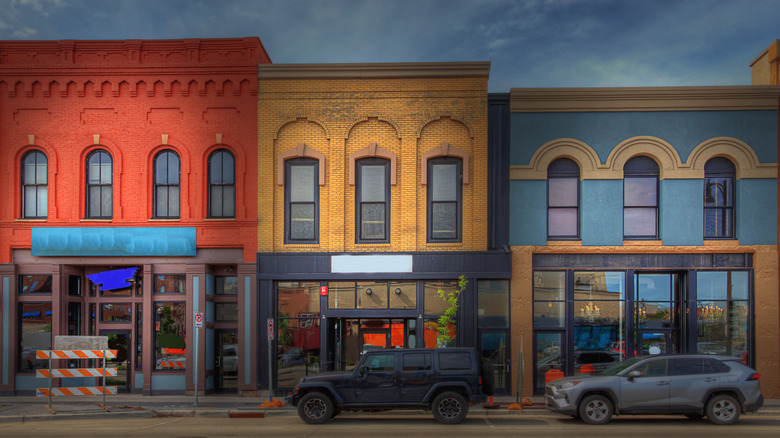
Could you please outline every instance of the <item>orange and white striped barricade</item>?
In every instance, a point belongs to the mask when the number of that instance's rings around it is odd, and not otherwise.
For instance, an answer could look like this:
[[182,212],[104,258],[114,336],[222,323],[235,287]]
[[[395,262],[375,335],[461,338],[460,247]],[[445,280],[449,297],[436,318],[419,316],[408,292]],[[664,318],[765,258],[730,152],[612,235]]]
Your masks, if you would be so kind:
[[[117,386],[105,386],[105,376],[117,376],[117,369],[106,369],[106,360],[117,358],[117,350],[36,350],[36,358],[50,361],[48,369],[36,371],[36,378],[47,378],[49,382],[48,388],[37,388],[35,396],[49,396],[48,410],[52,413],[56,413],[52,408],[52,396],[103,395],[103,402],[99,405],[108,412],[105,400],[105,394],[117,395]],[[52,388],[52,378],[67,378],[69,377],[102,377],[102,386]],[[102,359],[103,368],[52,368],[52,360],[60,359]]]

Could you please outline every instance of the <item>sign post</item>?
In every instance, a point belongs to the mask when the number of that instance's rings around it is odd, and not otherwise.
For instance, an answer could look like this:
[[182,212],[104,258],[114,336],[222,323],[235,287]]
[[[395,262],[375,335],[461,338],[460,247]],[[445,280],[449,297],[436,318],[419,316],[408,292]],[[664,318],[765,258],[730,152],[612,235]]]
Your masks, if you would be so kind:
[[273,352],[274,328],[274,322],[273,318],[267,318],[268,342],[268,362],[269,394],[269,401],[273,401],[273,363],[274,359]]
[[199,336],[200,330],[203,326],[203,312],[196,312],[194,315],[194,325],[195,329],[193,359],[193,370],[195,382],[195,394],[194,407],[198,407],[198,384],[199,380],[198,369]]

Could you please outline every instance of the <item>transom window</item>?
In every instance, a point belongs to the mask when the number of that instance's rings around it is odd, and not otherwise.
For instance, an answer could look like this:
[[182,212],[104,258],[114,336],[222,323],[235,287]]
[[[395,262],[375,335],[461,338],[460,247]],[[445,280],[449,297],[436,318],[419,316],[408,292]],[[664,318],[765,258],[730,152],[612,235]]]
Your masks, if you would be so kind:
[[578,236],[579,176],[579,168],[576,162],[567,158],[558,158],[548,166],[548,177],[547,181],[548,195],[548,240],[576,240]]
[[159,218],[180,218],[180,161],[178,156],[174,151],[166,150],[157,154],[154,160],[154,217]]
[[624,239],[658,239],[658,190],[659,168],[654,160],[646,156],[637,156],[627,161],[624,167]]
[[209,183],[208,202],[208,217],[213,218],[235,218],[235,159],[232,153],[224,149],[220,149],[211,154],[208,161],[209,172],[208,179]]
[[375,158],[367,158],[357,161],[356,211],[358,243],[389,242],[389,189],[390,185],[389,174],[390,160]]
[[48,166],[46,155],[39,151],[32,151],[25,154],[22,160],[22,217],[30,219],[38,219],[47,217],[48,192],[47,175]]
[[736,170],[734,164],[724,157],[716,157],[707,161],[705,165],[704,194],[704,237],[714,239],[726,239],[734,237],[734,193]]
[[462,169],[462,159],[447,157],[441,157],[428,160],[428,185],[427,189],[428,205],[428,241],[460,241],[461,235]]
[[87,160],[86,181],[87,185],[86,194],[86,217],[92,219],[112,219],[112,158],[106,151],[98,150],[93,152],[88,156]]
[[285,203],[286,243],[318,243],[318,203],[319,197],[318,174],[319,168],[317,160],[307,158],[287,159],[286,166]]

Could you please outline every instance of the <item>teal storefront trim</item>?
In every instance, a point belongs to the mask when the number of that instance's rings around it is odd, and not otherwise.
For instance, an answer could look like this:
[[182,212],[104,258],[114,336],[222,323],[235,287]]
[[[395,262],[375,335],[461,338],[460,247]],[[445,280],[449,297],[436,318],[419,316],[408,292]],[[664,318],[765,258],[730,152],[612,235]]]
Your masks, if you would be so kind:
[[31,255],[36,256],[196,256],[196,227],[33,227],[32,233]]

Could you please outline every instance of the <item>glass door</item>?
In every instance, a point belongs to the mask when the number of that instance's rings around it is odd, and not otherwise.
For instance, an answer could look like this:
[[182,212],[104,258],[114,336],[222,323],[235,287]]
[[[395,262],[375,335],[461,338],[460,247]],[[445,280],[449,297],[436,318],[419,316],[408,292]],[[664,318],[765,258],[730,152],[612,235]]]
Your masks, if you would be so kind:
[[[117,350],[117,358],[106,361],[106,369],[115,369],[118,374],[114,377],[106,377],[106,386],[112,386],[116,385],[118,392],[129,392],[131,387],[131,360],[128,354],[131,339],[131,330],[110,330],[112,331],[101,330],[100,335],[108,337],[108,347],[112,350]],[[98,360],[95,366],[99,367],[103,364]]]
[[237,332],[234,330],[217,330],[215,333],[216,338],[215,379],[217,391],[233,392],[237,391],[238,373],[238,360],[239,362]]
[[636,330],[636,355],[678,353],[682,350],[680,335],[683,329],[680,311],[682,307],[682,276],[676,273],[640,273],[635,275],[634,322]]
[[508,395],[512,393],[509,387],[512,378],[509,375],[511,367],[510,352],[506,331],[494,332],[490,332],[482,331],[480,337],[480,348],[482,360],[493,369],[493,375],[494,395]]

